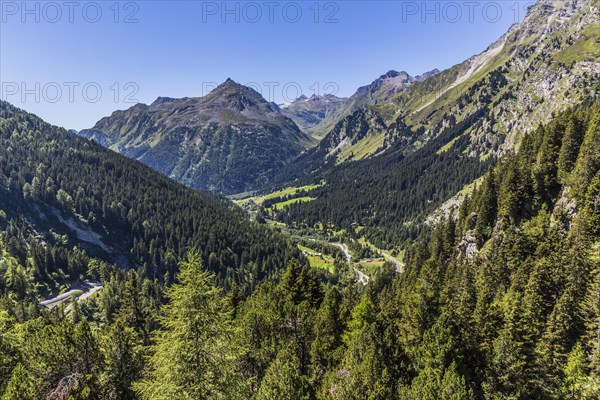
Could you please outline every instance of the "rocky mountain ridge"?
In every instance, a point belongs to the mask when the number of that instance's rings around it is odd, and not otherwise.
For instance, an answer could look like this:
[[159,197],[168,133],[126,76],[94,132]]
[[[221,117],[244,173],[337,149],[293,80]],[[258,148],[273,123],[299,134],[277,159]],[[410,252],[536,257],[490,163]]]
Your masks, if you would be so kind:
[[439,70],[435,69],[414,77],[403,71],[390,70],[367,85],[359,87],[351,97],[341,98],[331,94],[319,95],[314,94],[310,97],[302,95],[289,104],[283,105],[281,109],[282,113],[296,122],[301,129],[319,140],[332,130],[337,122],[362,108],[384,102],[408,87],[413,83],[422,81],[437,74]]
[[[590,0],[541,0],[530,8],[524,20],[512,26],[507,33],[481,53],[445,71],[424,75],[421,80],[411,81],[407,74],[391,72],[358,92],[364,103],[338,121],[321,143],[325,148],[312,150],[330,158],[337,150],[337,162],[374,156],[395,145],[402,146],[407,153],[417,150],[428,141],[464,120],[480,114],[464,133],[470,140],[468,155],[474,157],[500,156],[516,147],[522,134],[549,120],[554,113],[598,94],[600,78],[600,20],[597,2]],[[388,90],[385,82],[391,80],[407,85],[401,89]],[[369,114],[371,121],[357,126],[350,122]],[[371,92],[384,94],[379,102],[376,96],[364,95]]]

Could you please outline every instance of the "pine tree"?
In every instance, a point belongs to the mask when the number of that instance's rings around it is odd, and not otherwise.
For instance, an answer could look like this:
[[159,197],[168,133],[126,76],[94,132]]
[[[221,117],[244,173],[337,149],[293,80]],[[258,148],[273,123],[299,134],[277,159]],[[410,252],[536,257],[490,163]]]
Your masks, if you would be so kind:
[[574,289],[568,287],[561,296],[548,319],[546,329],[537,347],[538,383],[540,390],[550,396],[560,390],[560,373],[565,367],[568,354],[576,338],[580,336],[580,332],[577,331],[579,324],[577,320],[576,309],[578,302],[575,297]]
[[331,366],[335,363],[336,351],[342,343],[341,336],[343,329],[342,322],[339,315],[342,298],[340,293],[336,288],[332,288],[328,292],[316,315],[314,327],[314,339],[311,346],[311,358],[315,375],[319,377]]
[[203,269],[200,254],[192,251],[181,264],[177,283],[167,289],[165,295],[169,302],[163,308],[160,320],[162,327],[154,336],[155,343],[150,350],[152,354],[149,360],[147,376],[134,387],[142,399],[155,400],[179,398],[201,399],[226,397],[229,382],[228,377],[231,370],[230,358],[227,347],[230,329],[229,323],[222,312],[220,290],[212,286],[213,276]]
[[600,153],[598,150],[598,143],[600,143],[600,107],[595,107],[590,124],[586,132],[580,152],[575,165],[574,174],[577,178],[577,182],[576,187],[578,195],[583,198],[593,178],[600,169]]
[[516,222],[523,212],[523,207],[528,196],[526,187],[526,183],[520,168],[517,157],[511,157],[507,162],[507,167],[501,183],[500,191],[501,195],[499,209],[499,215],[509,217],[511,221]]
[[282,276],[279,285],[286,295],[286,296],[293,304],[297,305],[306,300],[314,307],[318,306],[323,298],[323,294],[318,275],[315,271],[303,266],[295,259],[291,259],[286,270]]
[[128,272],[123,295],[123,300],[121,308],[119,312],[120,317],[127,327],[134,329],[146,345],[149,344],[148,319],[149,319],[148,312],[142,302],[142,289],[139,280],[138,275],[133,269]]
[[592,244],[600,235],[600,171],[597,172],[587,189],[587,194],[583,209],[579,218],[579,222],[581,226],[581,232],[584,236],[579,239],[590,244]]
[[558,188],[558,172],[557,161],[560,149],[564,127],[557,119],[552,125],[547,126],[542,130],[543,134],[541,146],[538,153],[537,162],[534,169],[536,191],[538,195],[540,203],[550,205],[552,198],[557,194]]
[[264,283],[259,285],[252,295],[241,305],[236,319],[237,333],[236,338],[243,350],[238,358],[238,367],[240,379],[246,381],[249,388],[247,397],[254,396],[267,369],[279,352],[281,344],[285,339],[285,331],[281,328],[288,323],[283,314],[283,302],[287,303],[278,287],[270,283]]
[[377,314],[375,306],[368,296],[364,295],[352,312],[352,316],[348,324],[348,328],[343,338],[346,348],[340,367],[341,371],[332,370],[325,380],[324,390],[335,393],[334,398],[347,399],[378,399],[391,398],[394,391],[393,377],[387,363],[393,364],[395,360],[391,358],[391,354],[385,354],[382,334],[377,321]]
[[586,330],[586,341],[585,345],[590,351],[590,367],[592,374],[599,378],[600,378],[600,273],[596,273],[595,278],[590,287],[582,305]]
[[225,298],[224,311],[231,313],[231,318],[233,319],[236,317],[239,305],[241,301],[241,293],[235,280],[234,279],[232,285]]
[[491,235],[491,231],[497,215],[497,196],[496,181],[494,173],[492,168],[486,177],[479,193],[477,213],[477,219],[475,229],[476,235],[481,245]]
[[416,357],[413,361],[417,374],[411,384],[400,389],[400,398],[414,400],[431,400],[442,399],[446,400],[465,399],[473,399],[473,392],[467,387],[465,379],[458,371],[456,362],[461,360],[461,350],[455,336],[455,327],[449,314],[443,312],[431,328],[425,332],[423,339],[416,353]]
[[144,351],[141,340],[135,330],[126,326],[120,319],[106,329],[101,339],[101,349],[105,362],[105,366],[101,378],[102,385],[105,395],[108,399],[136,399],[137,397],[132,387],[132,383],[140,378],[144,364]]
[[587,372],[587,363],[586,356],[581,343],[578,343],[569,354],[567,360],[563,373],[562,386],[562,394],[564,399],[575,400],[586,398],[584,395],[588,381]]
[[294,304],[298,304],[304,300],[304,294],[305,283],[304,281],[305,275],[302,267],[295,258],[289,261],[289,262],[286,270],[282,276],[279,284],[285,293],[289,300],[291,300]]
[[306,299],[312,307],[318,307],[321,303],[323,299],[324,295],[318,273],[315,268],[308,268],[304,270],[304,279],[306,287],[306,292],[305,297]]
[[441,391],[439,399],[444,400],[465,400],[474,399],[473,391],[468,387],[464,375],[458,373],[456,363],[453,361],[449,367],[445,370],[440,387],[441,387]]

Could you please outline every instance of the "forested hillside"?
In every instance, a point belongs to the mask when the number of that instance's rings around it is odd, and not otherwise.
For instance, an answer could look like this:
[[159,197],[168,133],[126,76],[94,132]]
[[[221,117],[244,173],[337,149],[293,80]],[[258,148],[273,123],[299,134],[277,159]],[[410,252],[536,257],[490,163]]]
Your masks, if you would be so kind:
[[[101,295],[73,308],[65,317],[60,309],[52,312],[33,310],[25,316],[4,300],[0,314],[0,387],[6,399],[176,399],[180,398],[301,399],[596,399],[600,394],[600,306],[600,106],[569,110],[524,137],[517,153],[506,156],[452,215],[438,224],[429,239],[417,242],[405,255],[406,266],[400,275],[391,267],[372,277],[368,284],[323,285],[314,270],[290,260],[278,283],[264,282],[244,301],[235,287],[224,293],[202,263],[202,256],[193,251],[182,261],[175,283],[164,290],[164,299],[141,287],[138,273],[113,270]],[[28,267],[3,250],[3,299],[14,299],[20,281],[13,272]]]
[[[245,86],[228,79],[203,97],[159,98],[116,111],[80,133],[53,125],[0,99],[0,400],[600,400],[600,0],[535,0],[532,4],[494,5],[513,12],[516,23],[488,48],[451,68],[415,76],[391,70],[346,99],[316,91],[337,88],[337,82],[317,83],[332,73],[343,88],[354,82],[356,71],[371,71],[403,59],[409,71],[432,61],[423,55],[428,50],[444,66],[500,28],[483,15],[484,23],[464,14],[447,35],[439,14],[462,10],[451,3],[433,10],[424,2],[401,8],[418,19],[397,27],[393,3],[376,2],[377,15],[364,4],[298,4],[297,22],[261,10],[269,4],[210,4],[147,2],[138,21],[136,4],[111,4],[101,23],[39,24],[39,9],[8,7],[15,23],[1,25],[12,35],[0,64],[12,77],[0,95],[16,98],[51,119],[76,126],[119,103],[122,88],[145,86],[144,93],[181,93],[234,72],[254,81]],[[57,82],[41,83],[55,75],[94,79],[85,85],[69,81],[69,108],[54,103],[48,92],[63,90]],[[273,101],[311,81],[316,95],[279,106]],[[92,69],[68,61],[72,47],[96,62]],[[420,36],[426,17],[435,17],[434,35]],[[39,35],[29,35],[25,13],[34,18]],[[86,103],[73,103],[74,86],[80,86]],[[269,102],[256,90],[268,77]],[[419,41],[402,47],[396,38],[408,35]],[[113,82],[101,100],[99,82]],[[95,85],[97,104],[86,94]],[[483,36],[475,38],[463,36],[470,30]],[[198,25],[199,7],[205,24]]]
[[[191,248],[200,249],[202,258],[210,270],[216,274],[219,284],[230,287],[235,280],[246,293],[261,279],[273,276],[289,257],[298,255],[298,251],[272,230],[247,221],[239,210],[210,194],[193,191],[134,161],[107,150],[70,132],[50,125],[35,116],[18,109],[5,102],[0,102],[0,227],[7,232],[6,245],[22,264],[32,268],[34,282],[53,280],[76,280],[86,272],[87,262],[79,260],[86,254],[125,267],[140,267],[141,276],[172,283],[177,269],[177,261]],[[67,251],[76,255],[67,257]]]
[[[429,228],[421,223],[423,217],[446,199],[483,174],[495,162],[496,158],[482,159],[465,154],[470,142],[468,136],[463,134],[477,116],[456,125],[428,143],[417,152],[406,155],[400,146],[376,158],[348,163],[326,171],[321,177],[328,185],[315,188],[306,194],[316,199],[310,202],[292,204],[277,213],[277,218],[291,226],[305,226],[310,228],[324,224],[334,229],[343,229],[352,233],[359,230],[373,242],[383,247],[394,244],[409,243]],[[440,148],[451,143],[450,151],[439,152]],[[298,182],[309,183],[301,178]]]

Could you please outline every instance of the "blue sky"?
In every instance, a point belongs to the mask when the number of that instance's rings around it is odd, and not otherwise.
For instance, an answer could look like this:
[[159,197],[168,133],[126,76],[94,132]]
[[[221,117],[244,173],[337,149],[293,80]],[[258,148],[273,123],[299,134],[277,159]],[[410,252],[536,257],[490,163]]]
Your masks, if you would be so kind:
[[436,68],[445,69],[483,50],[523,16],[530,1],[274,1],[229,2],[215,1],[85,1],[27,2],[2,0],[0,22],[0,66],[1,98],[40,116],[53,124],[76,129],[90,128],[99,119],[118,109],[125,109],[137,102],[149,103],[159,96],[201,96],[228,77],[259,90],[265,98],[280,103],[288,101],[301,93],[305,95],[331,93],[345,97],[390,69],[403,70],[414,75]]

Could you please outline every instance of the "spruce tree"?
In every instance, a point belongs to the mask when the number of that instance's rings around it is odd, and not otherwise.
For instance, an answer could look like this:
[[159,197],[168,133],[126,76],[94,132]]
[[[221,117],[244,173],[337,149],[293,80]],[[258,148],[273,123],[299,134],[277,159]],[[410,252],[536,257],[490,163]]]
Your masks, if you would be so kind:
[[492,168],[486,177],[479,193],[477,213],[477,219],[475,227],[475,232],[481,246],[490,236],[497,213],[497,192],[495,175]]
[[276,358],[271,364],[267,370],[256,396],[256,400],[269,400],[273,399],[290,400],[308,400],[314,398],[313,390],[307,377],[300,372],[301,368],[300,361],[296,354],[295,346],[291,343],[285,345],[279,352]]
[[110,399],[136,399],[137,397],[132,387],[132,383],[140,378],[144,364],[144,349],[140,338],[135,330],[126,326],[120,319],[107,328],[102,337],[100,343],[101,350],[104,358],[104,369],[101,376],[101,380],[105,396]]

